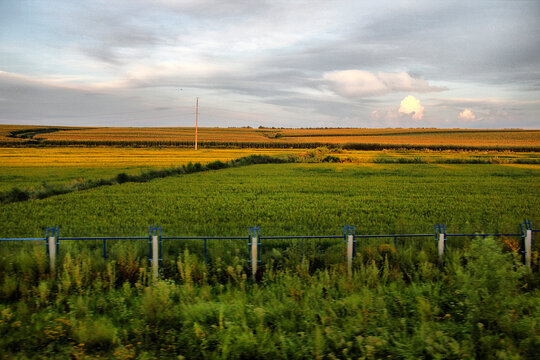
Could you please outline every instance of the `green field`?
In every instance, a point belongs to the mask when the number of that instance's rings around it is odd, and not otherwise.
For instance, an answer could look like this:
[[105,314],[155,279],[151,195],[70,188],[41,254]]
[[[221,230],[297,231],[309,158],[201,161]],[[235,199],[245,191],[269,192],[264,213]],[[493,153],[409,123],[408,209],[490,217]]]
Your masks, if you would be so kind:
[[290,234],[312,235],[339,232],[342,225],[355,224],[359,233],[430,232],[434,223],[446,223],[451,231],[515,231],[524,217],[537,222],[540,218],[540,185],[538,181],[539,169],[507,165],[371,164],[363,166],[352,164],[280,164],[251,166],[170,177],[145,183],[128,183],[59,196],[47,199],[8,204],[2,207],[2,223],[11,225],[3,229],[3,236],[41,236],[45,227],[54,224],[61,225],[65,236],[130,235],[145,235],[148,224],[162,225],[166,234],[175,235],[221,236],[244,235],[249,224],[261,226],[265,234],[277,235]]
[[[152,281],[147,265],[148,241],[108,241],[108,260],[102,259],[101,241],[61,241],[60,262],[54,275],[50,273],[43,243],[0,243],[0,347],[3,358],[179,358],[346,358],[535,358],[540,341],[537,326],[540,320],[540,279],[538,275],[538,246],[534,247],[532,274],[519,263],[517,238],[500,239],[450,239],[446,258],[439,260],[433,238],[399,239],[395,249],[392,239],[358,240],[353,276],[346,276],[343,240],[263,240],[261,269],[255,282],[250,279],[247,240],[214,241],[208,243],[208,264],[203,263],[202,240],[171,240],[163,242],[162,280]],[[247,236],[247,226],[261,226],[261,235],[341,235],[343,225],[356,225],[356,234],[433,233],[433,223],[446,223],[449,232],[517,232],[524,217],[540,224],[540,167],[535,164],[455,164],[418,161],[419,154],[375,153],[369,157],[387,160],[334,163],[298,163],[254,165],[170,176],[141,183],[128,182],[34,200],[0,205],[1,237],[43,237],[46,225],[61,225],[61,236],[148,236],[148,225],[162,225],[164,236]],[[114,176],[110,169],[93,169],[92,176]],[[57,174],[57,182],[70,181],[70,171]],[[388,163],[393,159],[412,158],[414,163]],[[4,178],[5,187],[18,185],[17,179]],[[42,176],[28,165],[28,178]],[[339,153],[335,156],[345,158],[352,155]],[[435,155],[455,158],[457,154]]]

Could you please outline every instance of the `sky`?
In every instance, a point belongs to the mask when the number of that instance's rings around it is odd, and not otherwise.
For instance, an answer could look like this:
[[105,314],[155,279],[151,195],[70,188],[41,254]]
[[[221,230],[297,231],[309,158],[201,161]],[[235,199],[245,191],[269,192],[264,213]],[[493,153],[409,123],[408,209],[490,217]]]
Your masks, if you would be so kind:
[[207,0],[102,0],[0,0],[0,124],[22,124],[74,126],[195,126],[195,98],[199,97],[199,126],[240,127],[347,127],[370,128],[400,127],[481,128],[540,128],[540,0],[377,1]]

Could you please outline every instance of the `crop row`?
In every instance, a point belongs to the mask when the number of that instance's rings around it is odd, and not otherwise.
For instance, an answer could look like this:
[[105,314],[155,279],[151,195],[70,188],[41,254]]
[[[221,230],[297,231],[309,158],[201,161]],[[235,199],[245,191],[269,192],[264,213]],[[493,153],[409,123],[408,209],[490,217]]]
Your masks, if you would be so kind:
[[[447,150],[474,151],[504,151],[527,152],[536,152],[540,151],[540,146],[536,145],[465,145],[443,144],[429,144],[421,145],[412,143],[355,143],[345,142],[341,143],[327,142],[272,142],[226,141],[200,141],[199,148],[247,149],[305,149],[321,147],[336,148],[340,148],[348,150],[379,150],[398,149],[442,151]],[[193,147],[194,141],[164,141],[159,140],[151,141],[141,140],[137,141],[129,140],[95,140],[91,141],[77,140],[30,140],[25,142],[0,141],[0,147],[6,147],[35,146],[39,147],[56,146],[87,146],[91,147],[98,146],[127,147],[182,147],[186,148]]]

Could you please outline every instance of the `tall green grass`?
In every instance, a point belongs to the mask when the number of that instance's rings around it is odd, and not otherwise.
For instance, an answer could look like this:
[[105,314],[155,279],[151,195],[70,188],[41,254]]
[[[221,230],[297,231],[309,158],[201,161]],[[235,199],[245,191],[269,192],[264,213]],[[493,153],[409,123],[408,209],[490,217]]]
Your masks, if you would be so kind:
[[42,245],[10,259],[1,258],[0,303],[0,345],[3,357],[30,358],[225,358],[229,359],[398,358],[412,359],[423,358],[535,358],[540,341],[536,333],[540,310],[538,273],[529,273],[520,263],[517,255],[497,241],[489,238],[475,240],[461,249],[452,249],[442,261],[430,247],[404,247],[396,251],[388,246],[368,246],[358,251],[352,276],[347,276],[342,261],[314,269],[311,259],[288,262],[286,254],[275,254],[256,283],[251,280],[240,259],[224,262],[217,258],[208,266],[188,250],[180,251],[175,255],[176,276],[152,282],[146,266],[128,251],[106,262],[88,253],[65,254],[55,277],[50,276]]

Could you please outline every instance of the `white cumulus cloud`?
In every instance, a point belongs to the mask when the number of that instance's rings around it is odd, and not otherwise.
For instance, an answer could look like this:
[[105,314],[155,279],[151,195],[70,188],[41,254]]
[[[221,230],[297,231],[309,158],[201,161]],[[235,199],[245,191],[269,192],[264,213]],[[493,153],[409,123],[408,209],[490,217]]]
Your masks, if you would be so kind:
[[471,109],[465,108],[461,113],[460,111],[459,118],[462,120],[473,121],[476,119],[476,115],[474,113]]
[[420,101],[413,96],[409,95],[402,100],[400,104],[399,110],[398,110],[400,114],[410,115],[414,120],[421,120],[424,115],[424,107],[420,103]]
[[324,73],[323,78],[329,82],[331,89],[341,96],[352,98],[375,96],[379,96],[394,92],[426,92],[441,91],[445,89],[443,88],[432,86],[425,80],[420,78],[415,78],[404,72],[393,73],[389,72],[372,72],[360,70],[346,70],[342,71],[334,71]]

